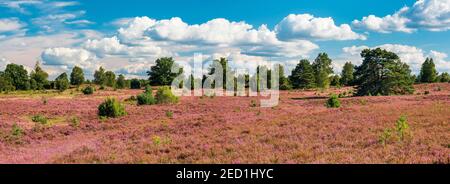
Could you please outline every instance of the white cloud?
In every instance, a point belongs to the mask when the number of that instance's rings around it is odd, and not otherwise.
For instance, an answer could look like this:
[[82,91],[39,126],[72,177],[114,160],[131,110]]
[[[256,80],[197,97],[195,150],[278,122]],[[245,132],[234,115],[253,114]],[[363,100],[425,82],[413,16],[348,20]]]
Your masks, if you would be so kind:
[[72,68],[74,66],[79,66],[86,70],[91,71],[98,66],[95,55],[83,49],[79,49],[69,48],[59,47],[61,48],[49,48],[44,51],[41,56],[44,62],[43,64],[51,66],[59,66],[62,68],[67,70]]
[[450,29],[450,0],[417,0],[412,7],[404,7],[392,15],[388,15],[381,18],[374,15],[370,15],[364,18],[360,21],[355,19],[352,24],[356,27],[368,30],[373,31],[384,33],[397,32],[403,32],[410,33],[415,31],[421,29],[432,31],[445,31]]
[[384,45],[373,46],[375,47],[361,46],[343,47],[343,53],[337,61],[337,65],[342,65],[347,61],[352,61],[352,63],[358,65],[362,63],[362,59],[360,56],[361,51],[368,48],[381,48],[396,53],[400,57],[401,61],[408,64],[413,72],[417,74],[420,70],[422,64],[428,56],[434,59],[436,65],[436,69],[441,72],[450,72],[450,62],[444,59],[448,56],[444,53],[431,50],[426,52],[421,49],[414,46],[395,44],[382,44]]
[[4,19],[0,19],[0,33],[7,32],[17,32],[19,30],[23,29],[26,25],[23,23],[17,18],[2,18]]
[[334,21],[331,17],[325,18],[315,17],[309,14],[291,14],[286,17],[277,25],[275,30],[278,36],[282,40],[308,39],[331,40],[355,40],[359,39],[364,40],[367,38],[363,35],[361,35],[352,31],[351,27],[347,24],[343,24],[339,26],[335,25]]

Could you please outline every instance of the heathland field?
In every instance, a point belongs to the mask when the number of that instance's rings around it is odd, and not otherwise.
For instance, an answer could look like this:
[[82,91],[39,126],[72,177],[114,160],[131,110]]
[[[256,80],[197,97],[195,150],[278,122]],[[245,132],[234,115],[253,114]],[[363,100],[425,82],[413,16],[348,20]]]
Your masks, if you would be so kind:
[[[135,101],[128,97],[140,94],[144,90],[98,90],[92,95],[84,95],[75,89],[68,90],[62,93],[54,92],[14,92],[0,95],[0,163],[450,163],[450,83],[436,83],[432,84],[415,85],[416,91],[413,95],[397,96],[376,96],[356,97],[350,96],[352,88],[331,89],[323,91],[281,91],[280,104],[272,108],[261,108],[257,97],[181,97],[179,103],[170,105],[137,106]],[[98,105],[108,97],[115,97],[124,103],[127,114],[118,118],[98,118]],[[340,108],[328,108],[324,105],[331,93],[340,94]]]

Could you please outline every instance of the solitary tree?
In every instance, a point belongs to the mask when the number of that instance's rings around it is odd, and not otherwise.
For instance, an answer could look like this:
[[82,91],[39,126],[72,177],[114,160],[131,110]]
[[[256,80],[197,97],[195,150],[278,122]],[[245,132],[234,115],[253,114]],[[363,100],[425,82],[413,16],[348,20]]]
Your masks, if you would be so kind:
[[333,73],[333,70],[331,64],[332,64],[332,60],[330,59],[326,53],[320,53],[315,60],[312,65],[315,75],[315,78],[316,86],[320,88],[328,88],[330,84],[329,76]]
[[354,79],[354,68],[355,66],[350,62],[346,62],[344,66],[341,74],[341,78],[340,81],[342,85],[347,86],[352,85],[352,83]]
[[68,75],[65,73],[63,73],[59,75],[55,80],[55,88],[60,91],[64,91],[69,88],[69,82]]
[[72,85],[78,85],[78,86],[82,84],[83,84],[84,80],[84,75],[83,71],[80,67],[76,66],[72,69],[72,72],[70,76],[70,81]]
[[31,87],[32,89],[36,90],[40,90],[44,89],[44,86],[48,84],[48,80],[47,79],[49,75],[42,69],[39,62],[36,62],[34,70],[30,73]]
[[426,58],[425,62],[422,65],[422,67],[419,76],[420,82],[425,83],[429,83],[436,82],[436,77],[437,79],[438,74],[436,70],[435,65],[432,58]]
[[356,67],[355,75],[358,88],[357,95],[361,96],[366,95],[389,95],[410,94],[414,92],[413,84],[414,82],[408,65],[402,62],[396,54],[379,48],[375,49],[366,49],[362,51],[361,55],[363,58],[363,62],[360,66]]
[[309,61],[305,59],[304,59],[299,62],[289,77],[289,79],[294,89],[305,89],[314,88],[315,86],[315,78],[313,69]]
[[149,75],[149,80],[151,85],[155,86],[164,85],[170,85],[175,78],[180,74],[182,73],[182,69],[177,73],[172,73],[171,68],[172,70],[172,66],[176,65],[175,61],[170,57],[164,57],[156,60],[156,65],[151,67],[151,70],[146,73]]
[[14,86],[16,90],[26,90],[30,89],[30,81],[29,83],[28,73],[22,65],[12,64],[8,64],[4,72],[4,76],[6,80],[10,81],[10,83]]

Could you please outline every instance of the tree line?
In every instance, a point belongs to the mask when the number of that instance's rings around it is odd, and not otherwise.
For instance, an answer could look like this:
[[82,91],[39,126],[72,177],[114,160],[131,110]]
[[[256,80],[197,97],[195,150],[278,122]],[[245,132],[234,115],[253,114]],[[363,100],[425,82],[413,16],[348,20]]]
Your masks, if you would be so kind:
[[[312,63],[305,59],[300,60],[289,76],[285,76],[283,66],[279,64],[275,65],[279,68],[279,86],[280,90],[327,88],[331,86],[356,86],[357,90],[356,95],[391,95],[410,94],[414,92],[413,83],[450,82],[450,75],[445,72],[439,75],[432,58],[427,58],[422,65],[419,76],[412,75],[409,66],[401,61],[396,53],[377,48],[364,50],[360,53],[363,60],[362,65],[356,66],[349,62],[345,63],[341,72],[338,76],[333,73],[332,61],[326,53],[319,53]],[[148,84],[155,86],[171,85],[172,81],[184,71],[181,67],[178,73],[173,73],[171,69],[176,63],[172,57],[164,57],[156,60],[155,65],[147,72],[148,80],[136,79],[127,80],[124,75],[117,75],[111,71],[107,71],[102,67],[95,71],[93,81],[85,80],[82,68],[75,66],[70,74],[62,73],[53,81],[48,80],[48,74],[41,67],[38,61],[30,75],[23,66],[15,64],[7,64],[5,71],[0,71],[0,91],[57,89],[63,91],[71,86],[78,86],[84,83],[101,85],[100,88],[111,87],[119,89],[129,88],[138,89]],[[238,77],[245,78],[245,87],[259,89],[263,87],[270,88],[272,84],[271,79],[272,69],[265,66],[258,66],[255,75],[251,76],[247,74],[237,76],[230,67],[226,58],[220,58],[212,62],[208,74],[211,75],[215,73],[215,65],[220,65],[223,70],[223,79],[222,83],[225,89],[228,84],[234,84],[235,90]],[[180,83],[193,90],[196,83],[200,88],[207,78],[204,74],[201,79],[190,75],[186,84]],[[256,86],[250,86],[250,80],[257,80]],[[259,76],[267,73],[267,79]],[[231,80],[227,75],[232,75]]]

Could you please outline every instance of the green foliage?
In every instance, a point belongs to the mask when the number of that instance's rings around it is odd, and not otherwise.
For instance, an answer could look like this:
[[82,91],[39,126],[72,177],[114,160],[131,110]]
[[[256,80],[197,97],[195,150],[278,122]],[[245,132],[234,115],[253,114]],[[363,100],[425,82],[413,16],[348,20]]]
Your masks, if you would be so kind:
[[164,57],[156,60],[156,65],[151,67],[151,70],[146,73],[149,75],[149,80],[151,85],[159,86],[162,85],[171,85],[172,81],[180,74],[182,73],[182,69],[177,73],[172,73],[171,69],[173,65],[176,65],[174,60],[170,57]]
[[5,72],[4,70],[3,78],[17,90],[29,90],[30,88],[30,82],[28,77],[28,73],[25,68],[21,65],[12,64],[8,64],[6,67]]
[[155,96],[156,100],[158,104],[163,104],[178,103],[179,99],[178,97],[173,94],[169,86],[161,86],[163,87],[159,87]]
[[450,82],[450,74],[446,72],[443,72],[442,74],[437,77],[436,81],[439,82],[444,82],[442,83],[446,82]]
[[[216,83],[218,82],[222,83],[224,89],[226,89],[228,81],[229,83],[235,82],[233,81],[229,81],[227,79],[227,75],[232,75],[231,70],[228,64],[228,60],[225,58],[219,58],[221,59],[216,59],[212,62],[210,67],[209,70],[209,75],[212,75],[216,73],[215,69],[220,67],[221,69],[222,67],[222,77],[223,77],[221,82],[219,81],[215,81]],[[215,83],[212,85],[215,86]]]
[[47,79],[49,75],[40,67],[40,63],[38,62],[37,61],[34,69],[30,74],[30,78],[32,82],[30,85],[31,89],[36,90],[41,90],[45,88],[43,87],[49,83]]
[[153,136],[152,139],[152,141],[155,146],[159,146],[161,143],[161,138],[158,136]]
[[363,96],[371,94],[390,95],[412,94],[414,90],[413,86],[414,80],[408,65],[401,62],[399,57],[394,53],[378,48],[376,49],[366,49],[362,51],[361,55],[364,59],[362,64],[356,68],[355,75],[355,82],[358,86],[357,96]]
[[390,128],[386,128],[386,130],[385,128],[383,132],[379,137],[379,141],[384,147],[392,138],[392,129]]
[[126,115],[125,106],[118,101],[117,99],[113,98],[107,98],[105,101],[98,106],[98,114],[100,117],[115,118]]
[[166,117],[171,118],[173,117],[173,111],[168,110],[167,112],[166,110]]
[[78,117],[72,117],[70,120],[70,125],[69,123],[70,126],[76,128],[74,127],[79,127],[80,123],[80,121]]
[[432,58],[426,58],[425,62],[422,65],[421,72],[420,70],[419,78],[420,82],[425,83],[431,83],[436,82],[436,77],[437,79],[438,74],[436,70],[435,65]]
[[114,72],[110,71],[106,71],[108,72],[105,72],[105,85],[109,87],[116,87],[116,74],[115,76]]
[[330,76],[330,85],[333,86],[337,87],[341,87],[340,76],[338,75],[334,75]]
[[340,83],[345,86],[349,86],[353,84],[354,76],[354,70],[355,66],[350,62],[346,62],[343,68],[341,75]]
[[83,94],[88,95],[90,95],[94,93],[95,89],[91,86],[88,86],[86,87],[82,90]]
[[146,92],[143,93],[137,96],[137,104],[140,105],[151,105],[156,104],[156,100],[155,99],[152,95],[150,91],[150,93]]
[[315,80],[314,71],[309,61],[305,59],[301,60],[300,61],[292,72],[291,76],[289,76],[289,79],[293,88],[296,89],[305,89],[314,88],[315,86]]
[[15,123],[12,126],[11,131],[10,129],[10,133],[7,137],[6,135],[6,140],[11,141],[16,143],[20,143],[20,139],[21,139],[24,133],[24,131],[20,126]]
[[40,125],[46,125],[48,123],[48,119],[44,116],[42,115],[36,115],[31,118],[33,122],[38,123],[42,124]]
[[141,82],[137,79],[132,79],[130,83],[130,88],[133,89],[141,89]]
[[7,91],[5,92],[13,91],[15,90],[15,86],[12,85],[11,81],[7,78],[6,77],[4,73],[0,71],[0,92]]
[[84,75],[83,71],[80,67],[76,66],[72,69],[72,71],[70,77],[70,81],[71,85],[75,85],[79,86],[79,85],[83,84],[84,80]]
[[332,63],[332,60],[330,59],[326,53],[320,53],[315,60],[312,65],[312,66],[315,76],[316,87],[321,88],[328,88],[330,85],[329,75],[333,73]]
[[328,100],[327,99],[326,106],[329,108],[338,108],[342,105],[341,104],[339,100],[339,98],[336,94],[332,94]]
[[64,91],[68,89],[70,84],[69,83],[68,75],[66,73],[62,73],[62,74],[58,76],[55,80],[55,88],[60,91]]
[[408,125],[406,116],[402,116],[397,120],[396,124],[395,129],[397,133],[397,135],[400,141],[402,141],[404,140],[406,136],[410,135],[409,129],[409,125]]
[[100,85],[105,85],[106,83],[105,69],[102,67],[100,67],[98,71],[97,69],[94,73],[94,83]]
[[128,84],[126,80],[124,75],[120,74],[118,77],[116,84],[116,86],[119,90],[120,89],[128,88]]

